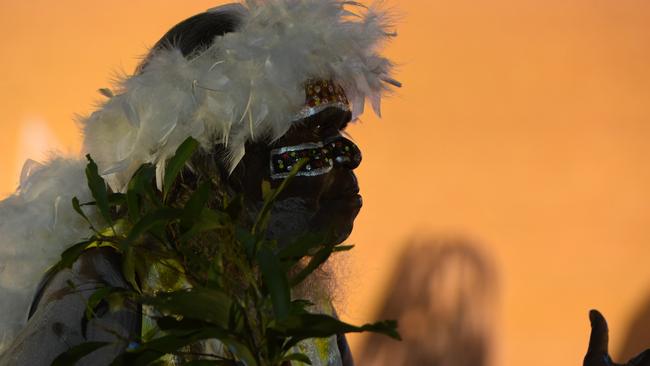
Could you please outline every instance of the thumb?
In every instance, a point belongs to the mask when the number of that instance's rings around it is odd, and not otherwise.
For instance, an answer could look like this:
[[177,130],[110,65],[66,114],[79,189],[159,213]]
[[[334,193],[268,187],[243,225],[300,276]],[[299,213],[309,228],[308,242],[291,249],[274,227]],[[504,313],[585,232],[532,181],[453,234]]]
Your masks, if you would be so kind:
[[589,314],[591,325],[591,332],[587,354],[585,357],[585,365],[600,365],[608,354],[608,328],[606,320],[600,312],[596,310],[591,310]]
[[589,343],[588,353],[603,354],[608,354],[608,328],[606,320],[600,312],[596,310],[591,310],[589,314],[591,325],[591,333]]

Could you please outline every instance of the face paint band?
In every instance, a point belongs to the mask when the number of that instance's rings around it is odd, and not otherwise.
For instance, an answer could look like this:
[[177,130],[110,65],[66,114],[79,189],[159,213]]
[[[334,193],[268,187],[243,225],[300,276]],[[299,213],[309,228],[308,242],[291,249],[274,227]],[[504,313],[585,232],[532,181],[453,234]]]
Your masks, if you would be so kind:
[[284,147],[273,149],[270,153],[270,177],[273,179],[283,179],[288,177],[295,164],[303,158],[309,158],[308,164],[307,162],[295,176],[316,176],[329,173],[335,165],[340,164],[348,166],[350,169],[354,169],[360,161],[360,153],[358,147],[351,141],[341,136],[336,136],[324,142],[316,142]]

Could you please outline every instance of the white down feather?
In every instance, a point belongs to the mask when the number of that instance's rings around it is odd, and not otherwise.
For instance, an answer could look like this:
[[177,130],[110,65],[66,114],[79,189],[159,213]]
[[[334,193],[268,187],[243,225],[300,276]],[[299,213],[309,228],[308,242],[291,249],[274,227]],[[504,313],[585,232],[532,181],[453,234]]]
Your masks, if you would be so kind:
[[[88,225],[72,208],[71,200],[75,195],[83,202],[89,201],[91,196],[87,187],[84,173],[85,161],[57,158],[44,165],[36,167],[30,160],[24,168],[31,168],[31,173],[24,175],[17,193],[0,202],[0,353],[7,347],[26,322],[31,302],[37,286],[48,268],[57,262],[62,252],[69,246],[91,235]],[[88,214],[94,217],[93,213],[89,210]]]
[[[225,143],[230,157],[226,163],[233,169],[244,154],[245,142],[263,138],[272,141],[284,135],[295,120],[305,102],[304,83],[309,79],[333,79],[343,87],[352,105],[353,120],[363,112],[366,99],[370,101],[376,113],[380,115],[380,99],[395,83],[391,77],[392,63],[377,53],[382,42],[393,35],[388,28],[390,17],[376,5],[366,8],[354,2],[335,0],[248,0],[236,9],[242,17],[242,23],[237,31],[216,38],[211,47],[197,56],[186,60],[176,48],[157,51],[142,72],[119,83],[117,93],[99,110],[84,121],[86,147],[108,178],[113,189],[122,191],[132,173],[143,163],[157,164],[159,178],[163,176],[164,162],[189,135],[196,138],[206,150],[218,143]],[[235,7],[228,6],[227,11],[234,11]],[[221,7],[211,11],[224,11]]]

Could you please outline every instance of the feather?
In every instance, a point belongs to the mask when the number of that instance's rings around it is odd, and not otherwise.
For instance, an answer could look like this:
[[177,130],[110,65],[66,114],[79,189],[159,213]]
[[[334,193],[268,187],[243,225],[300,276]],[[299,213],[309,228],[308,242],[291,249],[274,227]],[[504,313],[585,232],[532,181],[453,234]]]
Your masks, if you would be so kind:
[[[55,263],[63,250],[91,234],[87,224],[73,209],[71,203],[72,197],[76,196],[83,202],[89,201],[91,197],[85,181],[84,173],[85,161],[55,158],[32,172],[21,185],[21,191],[0,202],[0,296],[0,352],[7,347],[26,322],[29,308],[37,286],[46,270]],[[88,208],[87,214],[95,220],[99,217]]]
[[[121,81],[118,86],[119,94],[84,122],[88,150],[100,166],[111,167],[112,184],[125,184],[138,166],[145,162],[158,161],[173,152],[183,140],[203,126],[204,134],[197,137],[203,149],[211,149],[217,143],[227,143],[231,165],[239,160],[243,144],[263,135],[273,142],[290,128],[304,103],[303,83],[308,79],[317,78],[333,79],[343,85],[352,103],[355,119],[364,112],[365,99],[370,101],[376,113],[380,113],[380,98],[390,87],[400,85],[391,77],[392,63],[377,53],[383,42],[394,34],[390,27],[391,15],[377,4],[369,6],[353,1],[329,0],[249,0],[242,3],[213,8],[210,12],[231,12],[243,17],[239,30],[215,39],[211,47],[187,61],[177,49],[163,50],[156,53],[141,73]],[[127,128],[137,129],[137,133],[125,138]],[[168,137],[164,135],[174,123],[179,124]],[[115,98],[126,104],[116,110]],[[354,8],[354,17],[343,7]],[[123,187],[111,187],[122,192]]]
[[108,88],[101,88],[97,91],[101,94],[107,98],[111,98],[114,97],[114,93]]
[[24,164],[20,176],[20,186],[19,184],[20,189],[27,189],[28,187],[29,179],[34,172],[42,168],[43,166],[42,164],[35,161],[29,158]]
[[127,99],[122,99],[123,103],[122,102],[122,107],[127,120],[133,127],[138,128],[140,127],[140,119],[138,114],[134,107],[131,104]]

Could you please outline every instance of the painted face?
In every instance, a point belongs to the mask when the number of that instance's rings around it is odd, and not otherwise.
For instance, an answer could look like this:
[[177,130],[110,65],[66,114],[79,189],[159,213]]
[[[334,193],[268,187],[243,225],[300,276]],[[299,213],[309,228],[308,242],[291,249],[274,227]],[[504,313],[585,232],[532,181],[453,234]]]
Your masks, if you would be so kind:
[[341,242],[348,237],[352,229],[354,220],[360,210],[362,202],[356,177],[353,171],[361,163],[361,153],[356,145],[341,134],[351,117],[350,113],[337,108],[327,108],[319,113],[299,121],[280,139],[270,145],[259,143],[248,144],[244,157],[231,176],[231,183],[239,188],[249,202],[262,202],[261,185],[264,180],[269,181],[272,187],[278,187],[296,162],[303,158],[309,158],[309,162],[302,168],[289,186],[285,189],[274,207],[269,228],[269,235],[281,241],[285,239],[289,240],[304,232],[333,232],[336,242]]
[[304,159],[309,160],[296,174],[296,176],[315,176],[324,175],[328,173],[337,166],[346,166],[351,170],[358,166],[361,160],[361,155],[359,149],[353,142],[339,134],[330,137],[326,137],[323,141],[309,142],[288,146],[284,146],[271,150],[270,155],[270,178],[274,180],[283,179],[287,178],[298,163]]

